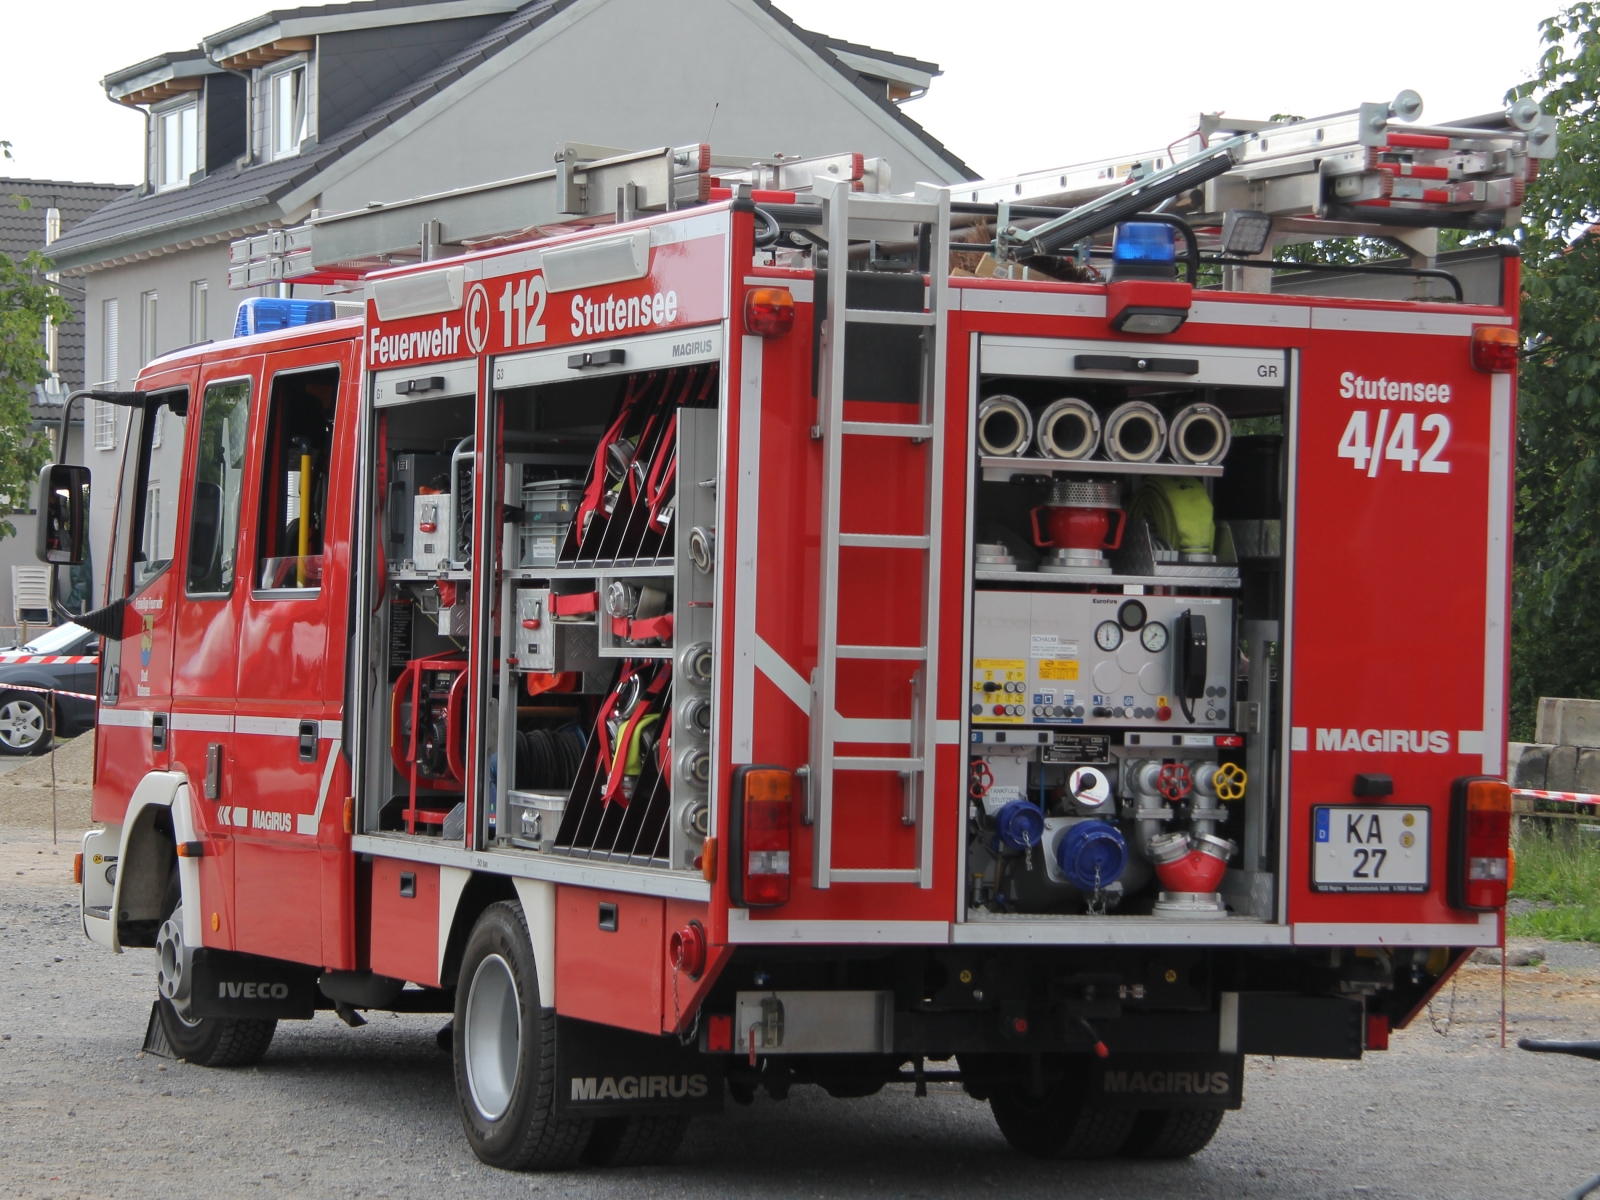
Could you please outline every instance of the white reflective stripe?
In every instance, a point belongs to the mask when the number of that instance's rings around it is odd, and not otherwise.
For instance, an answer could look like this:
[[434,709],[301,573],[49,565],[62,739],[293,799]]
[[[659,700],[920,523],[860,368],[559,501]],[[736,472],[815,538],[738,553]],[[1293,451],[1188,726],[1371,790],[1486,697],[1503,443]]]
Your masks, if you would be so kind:
[[1508,372],[1490,376],[1490,432],[1485,641],[1483,722],[1481,747],[1483,775],[1499,776],[1504,768],[1505,686],[1508,629],[1506,620],[1508,548],[1511,513],[1512,377]]
[[1353,308],[1319,308],[1312,309],[1311,327],[1315,329],[1359,332],[1402,333],[1470,337],[1474,325],[1511,323],[1509,317],[1493,314],[1453,314]]
[[298,834],[314,837],[318,833],[335,766],[341,747],[341,742],[336,738],[331,744],[321,780],[317,802],[314,812],[310,814],[296,814],[296,830]]
[[342,741],[342,721],[336,720],[322,720],[320,724],[320,737],[324,740]]
[[1293,925],[1293,938],[1296,945],[1339,945],[1368,946],[1391,945],[1422,946],[1490,946],[1499,944],[1498,913],[1483,913],[1476,924],[1461,923],[1411,924],[1312,923],[1304,922]]
[[174,730],[229,733],[233,731],[233,719],[231,715],[210,713],[190,713],[172,712],[170,720],[170,728]]
[[755,665],[801,712],[809,715],[810,689],[805,679],[776,651],[760,637],[755,637]]
[[141,728],[148,728],[152,726],[153,713],[148,710],[127,710],[105,707],[100,707],[97,713],[97,725]]
[[1196,300],[1192,303],[1188,320],[1192,324],[1220,324],[1302,329],[1309,328],[1311,324],[1311,310],[1309,306],[1291,305],[1278,303],[1221,302]]
[[246,716],[240,715],[235,720],[235,732],[241,734],[298,737],[301,721],[296,718],[281,718]]
[[733,561],[735,577],[734,584],[732,691],[730,761],[737,765],[753,762],[754,682],[757,660],[756,610],[757,598],[757,545],[760,510],[760,440],[764,339],[747,335],[743,338],[739,414],[740,419],[737,494],[737,548]]
[[936,744],[952,745],[961,743],[960,720],[938,720],[936,724]]
[[1221,992],[1219,996],[1219,1026],[1218,1049],[1220,1053],[1233,1054],[1238,1052],[1238,1024],[1239,992]]
[[886,943],[897,944],[947,944],[950,940],[951,927],[949,923],[936,921],[752,920],[747,909],[731,909],[728,914],[728,939],[730,943],[792,944],[802,942],[842,944]]

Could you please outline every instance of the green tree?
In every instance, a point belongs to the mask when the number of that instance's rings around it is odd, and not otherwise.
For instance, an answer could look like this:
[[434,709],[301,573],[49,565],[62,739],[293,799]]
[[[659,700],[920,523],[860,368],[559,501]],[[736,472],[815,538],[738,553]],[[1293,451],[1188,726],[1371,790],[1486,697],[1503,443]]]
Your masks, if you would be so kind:
[[30,490],[40,468],[51,457],[48,442],[33,431],[29,404],[34,387],[48,376],[42,333],[46,319],[62,324],[72,317],[71,307],[44,275],[53,264],[37,251],[15,259],[0,253],[0,537],[15,535],[15,526],[4,518],[17,511],[26,511]]
[[1524,284],[1522,323],[1528,349],[1520,375],[1514,571],[1512,737],[1532,739],[1539,695],[1600,697],[1600,467],[1595,454],[1600,442],[1600,235],[1589,228],[1600,216],[1600,6],[1576,3],[1540,24],[1545,47],[1535,79],[1511,92],[1510,99],[1531,95],[1559,122],[1560,149],[1529,186],[1520,231]]

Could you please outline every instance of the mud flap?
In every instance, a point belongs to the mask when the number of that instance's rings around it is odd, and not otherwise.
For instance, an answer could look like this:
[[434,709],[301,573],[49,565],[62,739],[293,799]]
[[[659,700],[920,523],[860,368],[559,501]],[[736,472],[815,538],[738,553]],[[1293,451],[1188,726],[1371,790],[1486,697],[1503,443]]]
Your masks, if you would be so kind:
[[160,1001],[153,1002],[141,1052],[171,1059],[175,1058],[176,1054],[168,1040],[159,1014]]
[[201,1018],[311,1019],[317,1006],[317,968],[231,951],[201,948],[194,951],[190,1016]]
[[1087,1066],[1084,1095],[1094,1097],[1096,1106],[1115,1109],[1241,1109],[1244,1055],[1219,1053],[1139,1054],[1118,1053],[1105,1060],[1094,1059]]
[[723,1093],[723,1069],[721,1057],[702,1055],[695,1047],[682,1045],[676,1037],[647,1034],[556,1015],[556,1086],[554,1106],[557,1113],[593,1115],[668,1115],[721,1112]]

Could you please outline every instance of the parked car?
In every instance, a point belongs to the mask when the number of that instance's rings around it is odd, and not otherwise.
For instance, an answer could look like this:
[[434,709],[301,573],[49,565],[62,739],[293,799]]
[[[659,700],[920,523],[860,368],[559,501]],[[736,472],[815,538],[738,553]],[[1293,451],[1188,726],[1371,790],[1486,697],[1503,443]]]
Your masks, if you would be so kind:
[[[100,647],[98,635],[73,622],[50,629],[22,646],[0,651],[0,755],[40,754],[49,748],[54,737],[71,737],[93,728],[95,717],[95,699]],[[57,691],[54,721],[48,719],[49,699],[44,692],[21,689],[52,689]]]

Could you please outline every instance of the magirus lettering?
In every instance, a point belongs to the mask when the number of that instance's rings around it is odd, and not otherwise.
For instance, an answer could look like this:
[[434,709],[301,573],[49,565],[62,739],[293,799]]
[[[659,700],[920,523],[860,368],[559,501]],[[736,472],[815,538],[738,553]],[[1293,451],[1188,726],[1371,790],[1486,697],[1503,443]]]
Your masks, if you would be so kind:
[[1229,1074],[1225,1071],[1107,1071],[1104,1075],[1103,1091],[1109,1094],[1161,1094],[1226,1095],[1230,1088]]
[[289,994],[288,984],[250,981],[218,981],[218,999],[286,999]]
[[609,1077],[572,1077],[571,1082],[571,1101],[634,1100],[702,1098],[708,1094],[709,1087],[707,1077],[702,1074]]
[[1317,728],[1316,733],[1316,750],[1321,751],[1349,751],[1373,753],[1450,753],[1451,741],[1448,731],[1428,730],[1331,729]]

